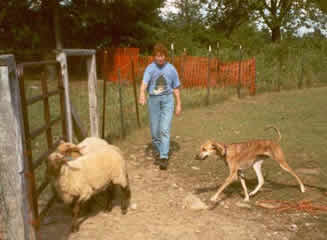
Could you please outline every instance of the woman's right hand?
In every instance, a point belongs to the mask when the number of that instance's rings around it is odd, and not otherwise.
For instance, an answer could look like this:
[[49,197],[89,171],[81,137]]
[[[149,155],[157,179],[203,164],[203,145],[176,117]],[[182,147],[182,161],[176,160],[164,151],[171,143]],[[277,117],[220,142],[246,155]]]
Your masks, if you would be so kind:
[[145,94],[140,94],[139,101],[139,102],[141,105],[145,105],[146,103],[146,99]]

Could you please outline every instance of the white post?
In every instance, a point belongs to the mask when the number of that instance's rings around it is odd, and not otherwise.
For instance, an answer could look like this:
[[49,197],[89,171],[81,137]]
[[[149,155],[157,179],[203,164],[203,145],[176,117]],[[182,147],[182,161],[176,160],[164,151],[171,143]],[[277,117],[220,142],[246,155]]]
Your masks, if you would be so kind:
[[91,136],[98,137],[100,136],[99,129],[99,121],[97,103],[97,96],[96,92],[97,86],[96,62],[96,58],[94,53],[89,57],[88,58],[87,63],[88,75],[89,103],[90,124],[90,126]]
[[13,55],[1,55],[0,60],[0,146],[0,209],[2,221],[5,223],[5,231],[7,235],[4,239],[31,240],[36,239],[35,234],[35,229],[31,226],[32,214],[31,207],[32,203],[28,204],[28,184],[24,179],[24,174],[27,168],[24,164],[24,152],[23,139],[24,133],[22,117],[19,87],[16,71],[16,67],[15,60]]
[[68,68],[67,61],[67,57],[65,52],[60,52],[57,56],[56,58],[59,63],[60,61],[61,69],[61,73],[64,87],[65,95],[66,116],[67,122],[67,133],[68,141],[71,142],[72,142],[73,138],[72,115],[71,105],[70,101],[69,84]]

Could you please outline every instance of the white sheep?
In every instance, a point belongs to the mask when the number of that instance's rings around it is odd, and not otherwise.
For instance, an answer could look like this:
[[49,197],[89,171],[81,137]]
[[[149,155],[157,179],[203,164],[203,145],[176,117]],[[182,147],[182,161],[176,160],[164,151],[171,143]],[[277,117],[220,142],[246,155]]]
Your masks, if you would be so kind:
[[87,137],[81,142],[77,145],[73,143],[62,141],[60,141],[60,143],[56,150],[58,152],[66,156],[69,156],[73,158],[73,159],[79,156],[87,154],[91,152],[95,152],[99,150],[101,150],[105,148],[111,148],[122,153],[120,149],[116,146],[108,143],[103,139],[96,137]]
[[116,150],[121,152],[121,151],[117,146],[109,144],[108,142],[103,139],[96,137],[87,137],[81,142],[77,145],[81,154],[83,155],[88,153],[93,152],[100,150],[104,148],[112,148]]
[[58,196],[67,204],[73,204],[73,215],[72,232],[77,231],[79,227],[78,218],[81,206],[83,204],[98,192],[107,190],[109,195],[106,209],[111,210],[111,185],[114,184],[120,185],[122,190],[121,207],[123,215],[127,212],[130,198],[130,191],[126,163],[121,151],[110,147],[104,147],[102,150],[98,150],[94,152],[90,152],[77,158],[72,161],[68,161],[64,155],[58,152],[55,152],[49,155],[47,165],[47,172],[51,182],[56,190]]

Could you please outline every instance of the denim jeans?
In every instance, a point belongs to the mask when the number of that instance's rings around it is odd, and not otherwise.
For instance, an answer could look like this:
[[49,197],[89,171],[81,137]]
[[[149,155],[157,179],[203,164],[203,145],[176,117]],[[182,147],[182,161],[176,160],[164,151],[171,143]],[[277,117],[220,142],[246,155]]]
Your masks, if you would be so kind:
[[152,138],[152,145],[155,150],[157,150],[160,155],[160,158],[168,159],[169,150],[170,146],[170,135],[171,123],[173,115],[174,109],[174,98],[172,93],[168,95],[150,96],[148,98],[148,102],[150,121],[150,126]]

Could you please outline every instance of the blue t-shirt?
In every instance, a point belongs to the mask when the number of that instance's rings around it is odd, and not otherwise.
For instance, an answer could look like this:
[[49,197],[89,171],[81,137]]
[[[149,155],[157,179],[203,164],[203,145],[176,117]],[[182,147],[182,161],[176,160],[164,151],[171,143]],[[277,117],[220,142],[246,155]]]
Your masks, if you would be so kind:
[[161,67],[160,67],[154,62],[150,64],[149,64],[145,70],[143,77],[143,83],[147,84],[147,90],[150,96],[151,95],[167,95],[172,93],[174,89],[179,87],[180,83],[177,71],[173,65],[167,62]]

